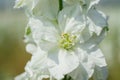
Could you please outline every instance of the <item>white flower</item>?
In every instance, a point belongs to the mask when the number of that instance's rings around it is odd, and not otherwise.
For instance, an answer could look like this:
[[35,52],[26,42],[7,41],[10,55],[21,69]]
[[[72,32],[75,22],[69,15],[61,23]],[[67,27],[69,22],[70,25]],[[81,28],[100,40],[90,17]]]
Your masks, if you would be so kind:
[[33,16],[38,17],[42,16],[47,18],[50,19],[55,20],[58,13],[59,7],[59,3],[58,2],[60,1],[56,0],[16,0],[15,5],[15,6],[13,7],[18,8],[26,6],[26,11],[28,16]]
[[46,53],[42,51],[39,47],[35,47],[37,48],[34,50],[37,50],[33,52],[34,51],[31,51],[31,48],[28,48],[28,50],[32,52],[34,53],[31,53],[35,55],[32,55],[32,57],[30,61],[29,61],[25,67],[25,72],[15,78],[15,80],[41,80],[49,78],[53,79],[51,76],[51,75],[48,69],[56,65],[54,62],[47,58],[47,57]]
[[[62,79],[64,75],[70,72],[79,66],[79,60],[77,56],[78,53],[76,49],[77,45],[78,42],[79,44],[79,39],[80,33],[84,28],[85,26],[83,18],[79,7],[77,6],[73,6],[71,7],[66,8],[61,12],[60,12],[58,20],[58,24],[54,22],[52,23],[46,20],[42,19],[37,19],[31,18],[29,22],[29,25],[32,31],[33,37],[38,46],[40,46],[40,48],[48,53],[48,58],[49,58],[55,62],[58,66],[56,66],[50,69],[49,70],[51,74],[52,75],[56,78],[58,79]],[[66,11],[67,9],[67,13]],[[73,13],[70,13],[71,12]],[[58,71],[55,71],[56,70]]]
[[[106,65],[103,55],[99,52],[99,53],[95,51],[99,49],[96,47],[102,39],[103,39],[105,30],[103,29],[102,28],[101,34],[97,35],[94,33],[96,35],[93,35],[86,40],[82,39],[82,37],[84,34],[83,30],[84,31],[86,31],[86,22],[83,15],[81,10],[82,10],[79,5],[72,5],[74,6],[64,8],[59,14],[58,19],[58,21],[54,22],[56,21],[51,22],[43,18],[36,19],[32,18],[31,17],[28,25],[29,25],[31,29],[33,38],[38,47],[39,45],[40,47],[40,48],[48,53],[48,58],[54,62],[55,62],[56,65],[54,67],[50,68],[49,69],[50,74],[55,78],[58,79],[62,79],[65,74],[67,74],[80,67],[80,68],[83,67],[83,76],[84,74],[86,75],[85,78],[87,79],[92,76],[94,69],[95,65],[103,66],[107,66]],[[100,28],[102,26],[101,24]],[[92,49],[95,48],[95,50]],[[96,54],[97,56],[94,55]],[[94,61],[97,60],[96,62]],[[85,41],[82,41],[83,40]],[[87,67],[88,66],[90,67]]]
[[15,7],[15,8],[19,8],[25,6],[30,20],[26,29],[25,38],[27,38],[25,41],[28,43],[26,47],[27,52],[31,53],[32,54],[32,58],[31,59],[27,64],[25,68],[25,72],[19,76],[14,79],[17,80],[42,80],[46,78],[48,78],[51,80],[55,79],[59,80],[63,79],[65,75],[69,76],[75,80],[88,80],[93,74],[93,79],[96,80],[106,80],[107,76],[107,72],[105,68],[107,64],[106,64],[104,56],[101,51],[98,47],[98,45],[103,39],[105,35],[106,30],[104,29],[108,26],[107,21],[107,17],[101,12],[96,10],[94,6],[96,4],[101,0],[64,0],[63,4],[64,4],[63,8],[60,12],[59,9],[59,0],[16,0]]
[[88,9],[90,9],[93,5],[98,4],[100,0],[63,0],[66,4],[71,5],[78,3],[82,6]]

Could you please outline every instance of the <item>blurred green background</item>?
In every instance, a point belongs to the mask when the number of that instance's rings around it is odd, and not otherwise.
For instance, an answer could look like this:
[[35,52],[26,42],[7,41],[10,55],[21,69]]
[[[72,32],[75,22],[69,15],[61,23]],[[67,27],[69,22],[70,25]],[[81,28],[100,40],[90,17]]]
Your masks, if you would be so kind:
[[[27,54],[25,50],[25,44],[23,41],[24,30],[27,23],[27,21],[28,21],[23,9],[13,9],[14,1],[15,0],[0,0],[0,80],[13,80],[14,77],[24,71],[24,67],[26,63],[30,58],[30,54]],[[106,60],[108,64],[109,73],[109,77],[108,80],[120,80],[120,4],[120,0],[101,0],[100,5],[97,7],[101,10],[108,15],[109,15],[109,29],[107,37],[104,39],[100,45],[101,48],[106,58]]]

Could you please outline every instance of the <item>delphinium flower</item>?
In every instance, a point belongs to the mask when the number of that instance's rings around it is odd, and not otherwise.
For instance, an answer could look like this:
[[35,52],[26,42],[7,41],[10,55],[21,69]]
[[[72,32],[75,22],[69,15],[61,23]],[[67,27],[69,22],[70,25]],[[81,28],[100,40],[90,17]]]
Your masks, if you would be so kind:
[[[106,69],[106,64],[105,59],[101,51],[98,46],[98,45],[103,39],[105,35],[107,27],[107,17],[101,12],[96,10],[95,6],[93,6],[99,2],[99,0],[63,0],[64,5],[66,6],[61,6],[62,4],[59,5],[59,1],[62,1],[62,0],[17,0],[16,3],[15,7],[21,7],[26,6],[27,14],[29,17],[29,22],[27,27],[26,30],[25,38],[27,38],[26,41],[28,43],[26,47],[26,50],[32,54],[32,58],[31,59],[27,64],[25,68],[25,72],[16,78],[16,80],[41,80],[45,79],[56,80],[54,79],[61,80],[72,80],[70,79],[77,80],[88,80],[92,75],[94,80],[106,80],[107,76]],[[50,5],[53,4],[52,6]]]
[[[84,15],[83,17],[79,6],[80,5],[75,5],[73,6],[64,8],[60,13],[58,18],[58,22],[50,22],[41,18],[37,19],[31,18],[29,24],[30,28],[31,28],[34,40],[36,44],[41,47],[41,49],[47,52],[48,54],[48,58],[49,58],[59,64],[58,65],[58,66],[53,67],[53,69],[49,69],[52,75],[57,78],[57,76],[62,76],[69,73],[78,67],[82,68],[81,66],[83,66],[83,69],[81,70],[79,69],[81,73],[81,75],[83,75],[85,76],[80,78],[87,80],[93,73],[93,72],[95,65],[102,66],[102,67],[107,65],[106,64],[104,58],[104,57],[101,52],[97,47],[96,45],[101,41],[104,36],[105,29],[103,27],[103,29],[99,35],[96,35],[96,33],[92,33],[95,35],[92,35],[87,41],[85,40],[84,42],[82,36],[84,36],[84,31],[86,31],[86,24],[84,20]],[[62,71],[58,73],[55,73],[55,71],[59,69]],[[100,27],[105,26],[107,25],[103,23]],[[74,13],[69,13],[72,12]],[[81,71],[83,70],[84,72]],[[89,26],[91,26],[90,24]],[[88,35],[87,37],[89,37]],[[77,79],[79,79],[78,77]]]
[[[82,30],[84,29],[85,25],[83,17],[81,16],[82,14],[80,8],[76,5],[73,6],[64,8],[64,10],[60,12],[58,19],[58,22],[50,22],[47,20],[42,19],[44,18],[39,19],[31,18],[28,25],[30,26],[32,32],[33,38],[35,42],[42,50],[47,52],[48,58],[49,58],[57,64],[52,68],[49,69],[50,73],[56,78],[58,79],[62,79],[64,76],[66,74],[70,72],[79,66],[79,59],[77,55],[79,49],[77,50],[78,45],[77,45],[80,41],[79,42],[80,37],[79,37]],[[59,70],[57,73],[56,70]],[[72,12],[74,13],[69,13]]]

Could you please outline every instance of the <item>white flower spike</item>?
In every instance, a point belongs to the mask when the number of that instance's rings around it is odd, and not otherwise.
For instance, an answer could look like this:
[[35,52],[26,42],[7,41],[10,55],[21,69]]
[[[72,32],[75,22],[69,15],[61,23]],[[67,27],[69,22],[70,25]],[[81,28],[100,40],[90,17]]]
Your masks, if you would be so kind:
[[[96,38],[99,36],[93,37],[91,35],[91,38],[87,41],[81,42],[82,31],[85,29],[86,25],[84,20],[84,16],[82,16],[82,12],[79,5],[72,5],[74,6],[64,8],[59,14],[58,20],[58,24],[57,22],[50,22],[45,19],[41,18],[37,19],[31,18],[28,25],[29,25],[33,34],[33,38],[35,42],[40,48],[48,53],[48,58],[55,62],[57,66],[54,67],[49,69],[50,73],[54,78],[58,79],[62,79],[63,77],[60,78],[59,75],[64,76],[64,75],[69,73],[76,69],[76,68],[83,67],[86,74],[86,79],[87,79],[92,76],[94,70],[94,66],[98,63],[95,63],[93,59],[90,57],[92,56],[91,52],[87,51],[86,47],[85,47],[87,44],[88,48],[90,45],[88,44],[90,44],[89,40],[90,40],[95,38],[99,41],[94,44],[92,45],[97,45],[99,42],[100,41]],[[60,70],[59,72],[55,72],[56,70]],[[103,64],[104,62],[104,57],[103,59]],[[86,65],[90,67],[89,68],[87,67],[86,66]],[[99,58],[98,56],[98,58],[96,57],[98,60]],[[100,61],[102,62],[101,59]],[[84,46],[85,48],[83,48]]]
[[98,44],[102,41],[106,34],[106,30],[108,25],[107,22],[107,18],[102,12],[97,10],[94,6],[99,3],[100,0],[16,0],[15,6],[14,7],[16,8],[25,7],[29,20],[28,24],[26,28],[25,37],[25,42],[27,43],[26,50],[28,52],[32,54],[31,60],[29,61],[25,67],[25,72],[19,76],[16,77],[15,80],[68,80],[89,80],[89,78],[93,76],[93,80],[106,80],[107,78],[107,71],[106,66],[107,66],[104,55],[103,55],[101,50],[99,49]]

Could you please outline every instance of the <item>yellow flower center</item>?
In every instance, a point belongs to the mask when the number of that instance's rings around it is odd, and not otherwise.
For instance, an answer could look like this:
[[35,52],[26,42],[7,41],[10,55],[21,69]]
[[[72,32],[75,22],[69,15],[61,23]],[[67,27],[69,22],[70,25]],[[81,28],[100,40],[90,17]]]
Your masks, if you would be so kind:
[[69,50],[73,48],[75,44],[76,38],[76,37],[77,36],[73,35],[67,33],[63,33],[61,36],[61,38],[59,42],[59,46],[64,49],[67,50]]

